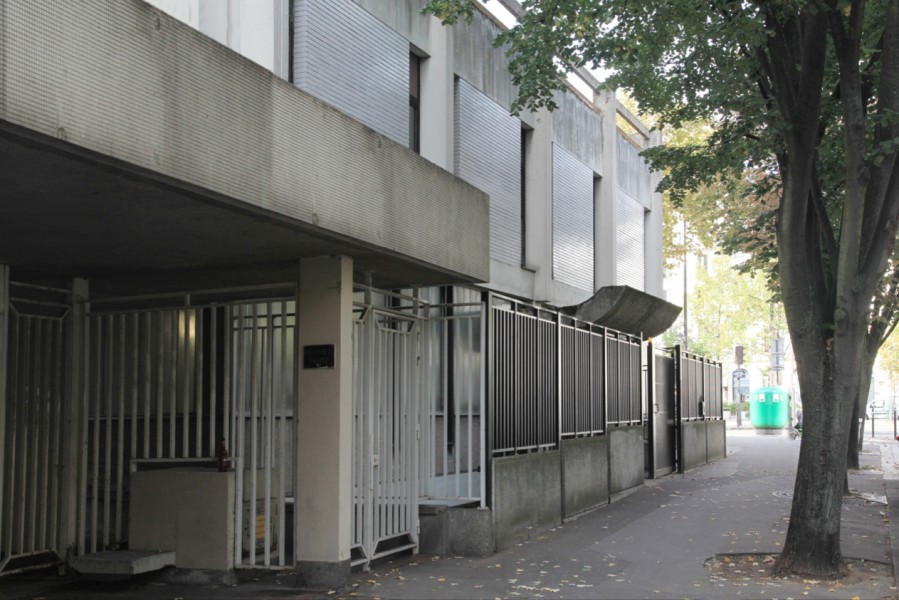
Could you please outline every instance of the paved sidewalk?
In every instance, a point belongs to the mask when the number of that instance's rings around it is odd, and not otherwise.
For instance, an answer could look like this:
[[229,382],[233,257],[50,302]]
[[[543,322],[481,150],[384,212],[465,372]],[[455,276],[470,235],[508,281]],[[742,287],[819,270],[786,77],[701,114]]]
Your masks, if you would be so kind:
[[[591,598],[896,598],[895,582],[868,580],[849,585],[821,582],[747,581],[735,583],[713,576],[705,562],[720,553],[777,553],[785,537],[799,444],[785,436],[758,435],[750,429],[728,431],[728,457],[684,475],[671,475],[648,483],[628,497],[547,532],[535,533],[531,540],[487,558],[444,558],[425,556],[399,558],[356,575],[348,588],[320,593],[302,593],[291,587],[291,576],[272,574],[237,586],[199,587],[165,584],[153,578],[115,585],[79,584],[38,588],[0,584],[0,599],[41,597],[47,600],[81,598],[181,598],[188,600],[220,598]],[[850,475],[850,486],[870,500],[855,498],[844,505],[842,550],[845,556],[889,563],[899,552],[890,547],[899,536],[891,536],[888,508],[882,501],[886,494],[894,507],[899,506],[899,441],[874,438],[862,456],[863,469]],[[891,519],[899,526],[899,513]]]

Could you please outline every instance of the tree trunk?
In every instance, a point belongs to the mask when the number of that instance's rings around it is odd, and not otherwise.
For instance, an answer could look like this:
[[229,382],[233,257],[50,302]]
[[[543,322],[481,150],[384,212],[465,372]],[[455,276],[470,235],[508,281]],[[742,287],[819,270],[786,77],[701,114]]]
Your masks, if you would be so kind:
[[815,369],[822,377],[816,382],[804,377],[800,382],[803,393],[803,432],[789,526],[783,550],[774,567],[775,574],[782,575],[790,574],[819,578],[839,578],[847,573],[840,548],[840,523],[843,491],[845,479],[849,423],[852,407],[846,395],[839,395],[839,379],[835,375],[832,364],[828,361],[823,368]]

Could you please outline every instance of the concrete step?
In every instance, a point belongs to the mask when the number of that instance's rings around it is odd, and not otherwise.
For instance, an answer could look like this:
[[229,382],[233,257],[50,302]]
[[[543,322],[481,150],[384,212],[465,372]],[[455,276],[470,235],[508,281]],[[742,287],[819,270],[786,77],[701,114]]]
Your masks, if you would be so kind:
[[149,551],[122,550],[118,551],[106,551],[88,554],[72,558],[69,563],[71,567],[83,575],[90,576],[114,576],[125,577],[159,570],[175,564],[175,551]]

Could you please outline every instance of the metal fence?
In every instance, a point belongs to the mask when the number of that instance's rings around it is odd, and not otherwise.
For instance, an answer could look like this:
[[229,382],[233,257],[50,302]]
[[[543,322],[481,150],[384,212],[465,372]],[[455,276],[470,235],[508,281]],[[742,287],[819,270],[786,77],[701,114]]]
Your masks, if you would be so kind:
[[579,322],[569,318],[561,318],[560,343],[561,356],[560,367],[560,386],[562,410],[562,437],[580,436],[600,434],[605,431],[605,400],[606,392],[604,384],[605,354],[604,329],[588,323]]
[[491,294],[490,306],[492,323],[490,336],[492,451],[493,456],[557,448],[561,437],[596,435],[605,432],[608,425],[642,424],[643,389],[640,338],[576,320],[559,313]]
[[69,406],[64,400],[66,324],[69,317],[68,290],[10,283],[8,267],[0,266],[0,406],[0,573],[5,574],[53,563],[65,556],[65,533],[63,529],[66,490],[64,470],[68,453],[65,445]]
[[679,345],[671,351],[675,359],[675,374],[679,399],[680,420],[685,421],[723,418],[723,402],[722,369],[721,364],[700,356],[683,351]]
[[483,303],[480,291],[461,287],[442,287],[423,291],[432,303],[427,307],[426,334],[423,339],[422,369],[424,404],[429,410],[422,415],[422,475],[420,493],[425,502],[478,503],[483,506],[486,501],[481,491],[485,489],[485,422],[482,410],[484,406],[484,376],[486,356],[484,338],[485,334]]
[[81,431],[82,447],[79,483],[78,554],[122,547],[128,538],[128,515],[131,472],[181,464],[214,466],[222,444],[228,452],[235,473],[234,560],[236,566],[284,567],[289,561],[285,551],[286,536],[293,529],[288,520],[294,493],[295,424],[293,418],[295,319],[294,299],[268,299],[165,308],[94,310],[87,319],[85,355],[90,358],[86,370]]

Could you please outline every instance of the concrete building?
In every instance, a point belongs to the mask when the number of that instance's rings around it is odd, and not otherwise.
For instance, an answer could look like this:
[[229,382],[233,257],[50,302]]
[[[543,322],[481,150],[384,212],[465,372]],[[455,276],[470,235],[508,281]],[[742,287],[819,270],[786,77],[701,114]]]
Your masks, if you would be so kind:
[[[608,94],[560,93],[557,111],[509,116],[514,89],[494,37],[501,26],[486,13],[450,28],[421,13],[422,0],[152,0],[65,2],[0,0],[0,323],[0,574],[55,560],[124,574],[168,564],[187,569],[281,568],[296,570],[303,586],[337,585],[352,568],[401,550],[484,554],[627,493],[644,478],[643,339],[666,328],[678,310],[662,301],[661,200],[638,150],[659,141]],[[84,559],[125,548],[104,565],[92,567]],[[616,118],[630,123],[631,135],[618,129]]]

